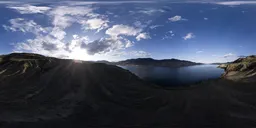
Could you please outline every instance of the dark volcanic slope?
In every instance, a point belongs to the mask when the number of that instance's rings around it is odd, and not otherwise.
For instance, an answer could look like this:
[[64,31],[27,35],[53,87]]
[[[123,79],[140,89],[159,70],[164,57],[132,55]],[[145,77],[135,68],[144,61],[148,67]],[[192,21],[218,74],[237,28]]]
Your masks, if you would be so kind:
[[183,60],[173,59],[169,59],[157,60],[150,58],[139,58],[135,59],[130,59],[122,61],[115,63],[118,65],[139,65],[154,66],[171,67],[180,67],[187,66],[198,65],[201,63],[197,63]]
[[50,58],[32,54],[12,54],[0,58],[0,127],[21,127],[32,128],[59,127],[63,128],[80,127],[172,127],[221,127],[226,127],[230,126],[237,127],[248,127],[256,126],[256,92],[255,94],[256,86],[252,83],[240,83],[223,80],[209,81],[185,89],[167,90],[156,87],[144,82],[131,73],[118,67],[104,64],[84,62],[82,63],[76,63],[71,60],[62,60],[54,58]]

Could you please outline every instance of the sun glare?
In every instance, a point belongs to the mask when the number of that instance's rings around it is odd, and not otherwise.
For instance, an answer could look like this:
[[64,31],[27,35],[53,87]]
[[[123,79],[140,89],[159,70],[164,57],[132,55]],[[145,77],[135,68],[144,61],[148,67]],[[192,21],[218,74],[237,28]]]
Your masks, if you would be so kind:
[[81,60],[89,60],[88,56],[90,56],[86,53],[87,52],[78,48],[74,50],[72,51],[74,52],[70,53],[69,57],[70,59]]

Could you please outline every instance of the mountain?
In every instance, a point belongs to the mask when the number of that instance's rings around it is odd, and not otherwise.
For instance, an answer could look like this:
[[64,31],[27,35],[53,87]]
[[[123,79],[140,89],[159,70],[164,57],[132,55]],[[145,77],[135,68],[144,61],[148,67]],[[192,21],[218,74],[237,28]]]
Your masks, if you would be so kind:
[[243,80],[244,81],[256,81],[256,55],[252,55],[244,58],[240,58],[231,63],[225,64],[218,65],[220,66],[218,67],[225,69],[225,73],[221,76],[224,78],[237,81],[237,80],[239,81]]
[[[116,66],[92,62],[78,62],[74,60],[67,60],[48,57],[36,54],[22,53],[13,53],[8,55],[4,55],[0,57],[0,127],[2,128],[2,122],[12,122],[7,124],[15,127],[18,122],[41,122],[39,121],[50,122],[52,121],[57,122],[62,120],[61,126],[65,128],[64,122],[68,123],[72,122],[72,124],[78,126],[79,123],[85,123],[85,125],[104,125],[104,123],[111,123],[114,119],[118,122],[119,118],[116,118],[120,113],[133,111],[133,109],[138,109],[143,108],[150,111],[158,108],[165,103],[160,97],[159,92],[154,89],[152,85],[149,85],[128,71]],[[108,117],[108,111],[112,113],[114,117]],[[145,92],[140,93],[141,89]],[[41,126],[37,123],[36,127]],[[122,120],[125,121],[125,115]]]
[[139,65],[150,66],[154,66],[171,67],[180,67],[187,66],[198,65],[202,63],[197,63],[183,60],[173,59],[169,59],[157,60],[150,58],[138,58],[136,59],[130,59],[122,61],[117,62],[116,65]]
[[102,63],[110,65],[113,65],[114,63],[115,62],[111,62],[104,60],[101,60],[97,61],[93,61],[97,63]]
[[232,62],[224,62],[222,63],[210,63],[213,65],[217,65],[228,64]]
[[100,63],[68,60],[42,56],[37,54],[21,53],[8,54],[0,57],[0,128],[54,128],[58,127],[65,128],[104,127],[251,127],[255,126],[256,111],[254,107],[256,103],[256,88],[255,83],[243,83],[230,81],[225,79],[221,79],[206,81],[186,87],[176,88],[164,88],[144,81],[139,78],[128,71],[117,66]]

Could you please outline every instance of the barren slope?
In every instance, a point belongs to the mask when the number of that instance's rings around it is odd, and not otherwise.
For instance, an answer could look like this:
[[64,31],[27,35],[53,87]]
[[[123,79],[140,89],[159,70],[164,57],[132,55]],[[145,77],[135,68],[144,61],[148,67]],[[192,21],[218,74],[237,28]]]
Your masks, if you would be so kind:
[[189,88],[169,89],[168,90],[146,83],[131,73],[118,67],[104,64],[84,62],[80,63],[76,63],[71,60],[64,60],[31,54],[13,54],[2,57],[0,64],[0,127],[23,127],[30,128],[59,127],[65,128],[74,127],[172,127],[231,127],[240,127],[245,126],[249,127],[256,126],[256,103],[255,96],[256,86],[252,83],[243,83],[221,80],[208,81],[193,85]]
[[237,81],[252,82],[250,81],[256,82],[256,56],[254,55],[243,58],[240,58],[231,63],[227,64],[223,64],[218,67],[226,69],[225,70],[225,74],[223,74],[223,77],[226,79]]

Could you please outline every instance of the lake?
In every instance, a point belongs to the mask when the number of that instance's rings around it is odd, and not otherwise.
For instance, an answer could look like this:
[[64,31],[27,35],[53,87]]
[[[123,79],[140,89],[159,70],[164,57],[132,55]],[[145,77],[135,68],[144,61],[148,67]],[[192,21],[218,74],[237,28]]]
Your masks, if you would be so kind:
[[203,80],[213,79],[220,78],[221,74],[223,74],[224,70],[216,67],[219,65],[202,65],[190,66],[178,68],[161,67],[147,66],[134,66],[131,65],[127,66],[119,66],[130,71],[139,77],[149,82],[150,82],[163,86],[179,86],[183,85],[183,86],[191,84],[202,81]]

